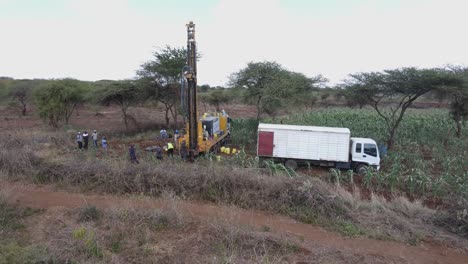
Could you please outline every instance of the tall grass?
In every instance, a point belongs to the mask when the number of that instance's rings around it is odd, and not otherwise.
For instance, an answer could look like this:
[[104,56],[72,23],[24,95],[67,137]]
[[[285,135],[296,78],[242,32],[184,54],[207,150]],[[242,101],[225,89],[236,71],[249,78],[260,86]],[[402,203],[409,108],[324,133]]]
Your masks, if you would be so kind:
[[256,119],[233,119],[231,125],[232,129],[231,138],[233,145],[241,145],[251,150],[256,147],[258,123]]
[[[287,124],[308,125],[338,127],[346,127],[350,129],[354,137],[369,137],[383,143],[387,137],[384,121],[372,109],[346,109],[334,108],[332,109],[324,109],[311,112],[294,115],[284,118],[283,122]],[[435,109],[410,109],[404,118],[397,133],[396,140],[398,144],[405,144],[414,142],[420,145],[437,145],[446,141],[459,141],[455,139],[455,124],[450,118],[447,110]],[[468,134],[468,128],[465,127],[463,131],[465,136]],[[266,120],[266,122],[272,122],[272,120]]]

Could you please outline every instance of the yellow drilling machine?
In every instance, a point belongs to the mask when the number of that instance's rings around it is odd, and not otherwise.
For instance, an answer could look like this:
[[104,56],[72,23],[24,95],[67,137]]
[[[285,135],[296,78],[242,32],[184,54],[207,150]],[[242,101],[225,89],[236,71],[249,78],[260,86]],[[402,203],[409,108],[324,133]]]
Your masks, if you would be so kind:
[[199,155],[211,152],[216,152],[228,141],[230,134],[230,117],[224,111],[221,113],[205,113],[200,116],[197,110],[197,47],[195,39],[195,25],[192,21],[187,24],[187,58],[186,65],[182,70],[181,99],[182,109],[187,121],[184,129],[177,140],[179,150],[184,140],[187,148],[189,157],[193,158]]

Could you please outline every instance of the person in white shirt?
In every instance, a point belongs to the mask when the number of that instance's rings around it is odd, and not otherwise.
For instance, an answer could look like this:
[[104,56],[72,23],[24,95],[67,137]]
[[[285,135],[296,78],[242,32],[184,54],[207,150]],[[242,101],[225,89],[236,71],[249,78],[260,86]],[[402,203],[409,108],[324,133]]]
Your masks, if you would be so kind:
[[93,146],[96,148],[98,148],[98,134],[96,130],[94,130],[94,132],[92,134]]
[[78,144],[78,148],[81,149],[82,149],[83,145],[83,138],[81,134],[81,132],[78,132],[76,136],[76,140]]

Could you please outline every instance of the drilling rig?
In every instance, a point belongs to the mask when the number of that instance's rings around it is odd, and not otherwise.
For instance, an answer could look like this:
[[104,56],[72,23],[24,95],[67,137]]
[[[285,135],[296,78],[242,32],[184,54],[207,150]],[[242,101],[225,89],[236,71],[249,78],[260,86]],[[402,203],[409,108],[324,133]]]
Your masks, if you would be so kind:
[[197,45],[195,39],[195,25],[192,21],[187,24],[187,45],[186,66],[183,67],[182,72],[181,97],[182,110],[186,118],[185,130],[179,138],[177,146],[180,146],[184,140],[188,149],[188,153],[191,158],[211,152],[217,152],[221,146],[225,144],[229,138],[230,134],[230,117],[224,111],[221,113],[204,113],[200,118],[197,109]]

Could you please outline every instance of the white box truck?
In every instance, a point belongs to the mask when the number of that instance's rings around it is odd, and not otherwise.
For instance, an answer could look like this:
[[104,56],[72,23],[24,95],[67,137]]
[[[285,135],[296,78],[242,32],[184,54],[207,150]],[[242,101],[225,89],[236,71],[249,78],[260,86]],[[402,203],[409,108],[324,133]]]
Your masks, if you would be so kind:
[[362,173],[366,171],[368,166],[371,166],[378,170],[380,167],[380,161],[379,152],[375,141],[367,138],[352,138],[349,128],[288,125],[278,124],[270,124],[260,123],[258,127],[257,150],[257,154],[260,159],[271,159],[277,162],[281,162],[292,169],[296,169],[298,165],[308,163],[313,165],[322,166],[333,167],[341,169],[352,169],[357,172]]

